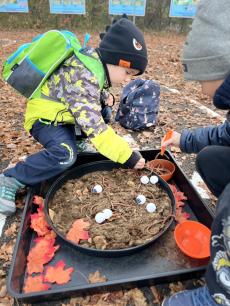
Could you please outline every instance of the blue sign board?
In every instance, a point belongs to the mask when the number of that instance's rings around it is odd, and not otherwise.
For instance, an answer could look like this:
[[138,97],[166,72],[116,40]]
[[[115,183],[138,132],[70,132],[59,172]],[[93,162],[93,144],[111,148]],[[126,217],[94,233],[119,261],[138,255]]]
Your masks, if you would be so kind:
[[170,14],[168,15],[171,17],[175,17],[190,18],[194,18],[195,16],[196,8],[200,0],[171,0]]
[[[121,15],[125,13],[125,14],[130,15],[134,15],[134,6],[135,0],[109,0],[109,14]],[[136,3],[135,16],[145,16],[145,12],[146,0],[136,0]]]
[[27,0],[0,0],[0,12],[28,12],[28,5]]
[[85,0],[50,0],[50,12],[52,13],[59,14],[85,14]]

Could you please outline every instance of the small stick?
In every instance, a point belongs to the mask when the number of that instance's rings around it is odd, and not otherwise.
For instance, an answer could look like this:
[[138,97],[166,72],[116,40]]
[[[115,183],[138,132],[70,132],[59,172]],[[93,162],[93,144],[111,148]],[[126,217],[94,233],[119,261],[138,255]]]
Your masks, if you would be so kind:
[[78,272],[79,273],[85,278],[88,283],[89,283],[89,282],[85,276],[79,271],[75,271],[73,272]]

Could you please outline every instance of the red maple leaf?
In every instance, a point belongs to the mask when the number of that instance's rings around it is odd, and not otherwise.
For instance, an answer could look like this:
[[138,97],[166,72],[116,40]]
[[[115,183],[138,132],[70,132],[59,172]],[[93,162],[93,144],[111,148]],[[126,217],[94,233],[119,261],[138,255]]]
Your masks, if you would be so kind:
[[41,240],[47,240],[53,237],[55,239],[57,237],[56,233],[52,230],[50,231],[48,231],[47,234],[41,237],[36,238],[34,241],[36,243],[40,241]]
[[72,228],[71,228],[66,236],[67,239],[78,244],[80,239],[82,239],[84,240],[89,238],[88,233],[88,231],[84,231],[83,229],[91,225],[89,222],[85,222],[84,223],[83,218],[77,220],[72,224]]
[[37,213],[29,215],[31,216],[31,225],[30,227],[36,231],[38,235],[39,236],[43,236],[49,233],[50,226],[45,216],[45,215],[44,211],[39,211],[37,215]]
[[25,280],[25,284],[26,284],[24,288],[24,292],[27,293],[33,292],[44,291],[49,290],[49,289],[51,286],[47,284],[43,284],[43,276],[41,275],[37,276],[36,275],[33,279],[32,276],[30,276]]
[[177,195],[177,193],[174,194],[176,201],[176,207],[179,208],[179,207],[184,205],[185,203],[181,201],[180,202],[181,196],[182,195]]
[[181,212],[182,208],[180,207],[176,209],[176,221],[180,223],[186,221],[187,221],[187,220],[190,216],[191,215],[185,212],[183,213]]
[[70,268],[64,271],[64,269],[66,265],[63,261],[62,259],[60,262],[59,261],[55,267],[47,266],[46,269],[46,274],[44,277],[44,281],[53,283],[55,282],[59,285],[67,283],[71,279],[69,275],[73,272],[74,268]]
[[33,273],[42,273],[44,269],[43,265],[47,263],[51,260],[54,255],[54,253],[59,247],[60,246],[55,247],[53,246],[55,242],[54,238],[51,238],[47,240],[40,240],[36,245],[34,248],[32,248],[27,257],[28,262],[27,265],[27,272],[30,276]]
[[177,193],[177,190],[175,186],[170,184],[168,184],[172,190],[174,194],[176,191]]
[[187,197],[183,195],[185,194],[182,192],[181,192],[178,191],[174,193],[175,197],[179,200],[187,200]]
[[44,210],[44,201],[45,201],[42,197],[36,196],[34,196],[34,200],[33,203],[39,205],[39,209],[42,210]]

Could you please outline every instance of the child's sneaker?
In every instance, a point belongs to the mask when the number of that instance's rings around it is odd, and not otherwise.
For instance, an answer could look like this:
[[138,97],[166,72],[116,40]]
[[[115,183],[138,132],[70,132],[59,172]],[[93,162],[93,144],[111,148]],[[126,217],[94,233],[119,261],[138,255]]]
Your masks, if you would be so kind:
[[2,173],[0,176],[0,213],[8,216],[13,215],[16,209],[15,204],[15,195],[18,190],[22,187],[26,186],[20,183],[15,179],[11,177],[7,177]]
[[78,141],[77,142],[77,154],[88,153],[96,153],[97,151],[94,147],[87,145],[87,140],[88,139],[84,138]]
[[172,296],[167,298],[163,301],[162,306],[213,306],[217,306],[221,305],[217,303],[211,296],[207,287],[205,287],[207,286],[192,290],[188,290],[177,293]]

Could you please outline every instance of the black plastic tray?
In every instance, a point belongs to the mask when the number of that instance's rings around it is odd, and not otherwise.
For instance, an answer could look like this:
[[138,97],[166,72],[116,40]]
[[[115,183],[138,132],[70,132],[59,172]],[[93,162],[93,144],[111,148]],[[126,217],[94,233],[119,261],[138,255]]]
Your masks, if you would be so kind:
[[[210,259],[194,259],[189,257],[180,251],[175,242],[174,237],[174,222],[166,233],[157,241],[146,249],[136,254],[117,258],[103,258],[87,255],[77,251],[57,237],[55,246],[60,244],[60,248],[54,257],[49,263],[45,265],[54,266],[62,259],[66,264],[66,269],[74,266],[74,271],[71,275],[71,281],[64,285],[51,284],[51,288],[47,291],[24,294],[23,289],[27,276],[26,272],[26,259],[30,249],[36,245],[33,240],[37,238],[36,234],[30,227],[30,214],[36,211],[35,205],[32,203],[34,194],[45,198],[47,191],[57,178],[55,177],[30,188],[23,213],[7,281],[7,290],[14,297],[28,303],[40,302],[70,297],[77,293],[83,295],[86,291],[89,295],[109,291],[113,291],[138,286],[155,285],[160,283],[176,281],[204,276],[203,275]],[[194,220],[199,222],[210,228],[211,227],[214,216],[205,204],[173,157],[170,152],[166,151],[171,160],[175,165],[176,169],[172,179],[168,182],[177,186],[180,191],[184,192],[188,199],[185,203],[182,210],[190,214],[190,220]],[[98,270],[109,279],[103,283],[90,284],[86,282],[85,278],[75,271],[79,271],[88,278],[88,275]],[[107,159],[99,154],[85,154],[79,156],[77,161],[74,167],[91,162]],[[146,160],[153,160],[160,150],[156,150],[142,150],[141,153]]]

